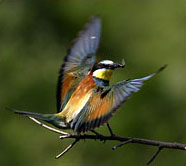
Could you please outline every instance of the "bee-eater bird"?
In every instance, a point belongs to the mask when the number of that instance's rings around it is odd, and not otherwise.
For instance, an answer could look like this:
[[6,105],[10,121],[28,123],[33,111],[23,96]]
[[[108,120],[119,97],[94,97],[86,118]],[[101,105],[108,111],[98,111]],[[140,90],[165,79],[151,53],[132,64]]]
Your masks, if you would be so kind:
[[95,55],[99,45],[101,30],[101,20],[97,17],[93,17],[90,21],[85,27],[83,31],[79,33],[78,37],[75,41],[64,60],[64,62],[60,69],[57,87],[57,114],[45,114],[26,112],[20,111],[13,109],[12,110],[16,113],[42,120],[62,129],[71,129],[75,132],[79,132],[94,131],[95,128],[105,124],[106,123],[109,128],[108,121],[112,116],[113,114],[120,106],[123,103],[130,97],[132,93],[136,92],[143,86],[143,82],[149,79],[159,72],[165,68],[165,66],[161,67],[158,71],[145,77],[137,79],[129,80],[125,80],[117,83],[113,85],[108,85],[111,78],[113,71],[118,68],[124,68],[124,63],[120,64],[114,62],[110,60],[103,60],[99,62],[96,62],[96,57]]

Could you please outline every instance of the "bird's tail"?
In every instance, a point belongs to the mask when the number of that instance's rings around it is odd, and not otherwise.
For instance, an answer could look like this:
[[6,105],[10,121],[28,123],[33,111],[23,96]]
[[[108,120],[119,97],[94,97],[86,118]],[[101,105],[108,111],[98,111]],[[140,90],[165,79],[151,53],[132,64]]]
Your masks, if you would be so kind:
[[55,114],[47,114],[35,113],[22,111],[18,110],[8,107],[6,108],[12,111],[17,114],[23,115],[28,117],[32,117],[46,122],[51,124],[59,128],[63,128],[62,129],[69,127],[68,126],[64,119],[63,119],[59,116]]

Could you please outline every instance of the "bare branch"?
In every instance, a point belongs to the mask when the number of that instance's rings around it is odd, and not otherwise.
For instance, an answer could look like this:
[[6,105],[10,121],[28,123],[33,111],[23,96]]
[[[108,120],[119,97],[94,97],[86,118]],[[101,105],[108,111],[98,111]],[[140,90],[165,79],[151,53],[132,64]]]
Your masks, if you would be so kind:
[[131,143],[132,139],[130,139],[125,141],[124,141],[120,144],[113,146],[112,149],[114,150],[126,144]]
[[124,137],[116,136],[111,136],[95,135],[84,134],[82,135],[72,135],[73,134],[64,137],[69,138],[73,138],[86,139],[99,140],[103,141],[101,140],[113,140],[122,142],[129,141],[128,143],[133,143],[147,145],[155,146],[164,148],[177,149],[182,150],[186,150],[186,144],[176,143],[167,142],[152,140],[141,138]]
[[[61,134],[60,139],[75,139],[73,143],[68,146],[65,150],[58,155],[57,154],[56,159],[60,158],[62,156],[72,148],[75,144],[81,140],[87,140],[85,139],[105,141],[110,140],[122,142],[122,143],[119,144],[112,147],[113,150],[117,149],[117,148],[130,143],[148,145],[153,146],[157,146],[158,148],[158,149],[147,163],[149,165],[155,159],[162,149],[166,148],[173,149],[182,150],[186,150],[186,144],[184,144],[173,142],[167,142],[152,140],[141,138],[123,137],[118,136],[111,134],[110,136],[106,136],[99,134],[99,133],[95,135],[85,134],[79,134],[79,135],[67,133],[56,129],[46,125],[47,124],[44,124],[32,117],[28,117],[32,120],[39,125],[51,131],[56,133]],[[98,133],[94,131],[92,131],[95,133]],[[109,125],[108,128],[110,127]]]

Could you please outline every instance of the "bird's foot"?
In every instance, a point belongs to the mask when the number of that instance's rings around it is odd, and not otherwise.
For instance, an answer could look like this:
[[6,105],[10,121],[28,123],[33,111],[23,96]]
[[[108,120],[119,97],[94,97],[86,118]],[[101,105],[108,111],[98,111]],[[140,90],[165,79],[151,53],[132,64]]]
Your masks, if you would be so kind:
[[110,127],[109,123],[107,123],[107,126],[109,130],[111,137],[112,137],[116,136],[112,130],[111,125]]

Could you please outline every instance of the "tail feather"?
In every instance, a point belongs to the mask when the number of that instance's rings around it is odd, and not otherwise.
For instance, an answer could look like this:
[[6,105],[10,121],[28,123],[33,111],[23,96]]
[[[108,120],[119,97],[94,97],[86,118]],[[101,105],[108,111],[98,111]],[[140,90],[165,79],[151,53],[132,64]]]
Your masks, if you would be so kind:
[[38,119],[49,123],[59,128],[63,128],[63,129],[68,127],[67,123],[59,116],[58,116],[55,114],[47,114],[35,113],[22,111],[18,110],[8,107],[7,108],[7,109],[12,111],[17,114],[23,115],[28,117],[32,117]]
[[18,110],[8,107],[8,109],[12,111],[17,114],[23,115],[29,117],[29,116],[35,118],[45,121],[49,121],[49,117],[46,117],[46,115],[39,113],[35,113],[22,111]]

